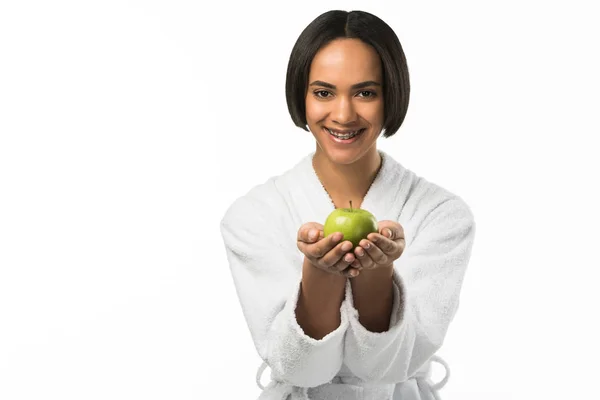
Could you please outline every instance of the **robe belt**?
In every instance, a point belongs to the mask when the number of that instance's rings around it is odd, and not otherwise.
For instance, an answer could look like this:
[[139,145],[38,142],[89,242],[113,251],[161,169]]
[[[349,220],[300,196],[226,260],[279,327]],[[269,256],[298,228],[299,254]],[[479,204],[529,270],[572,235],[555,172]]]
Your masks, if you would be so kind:
[[[435,400],[440,400],[438,391],[446,385],[450,375],[450,370],[448,365],[440,356],[434,355],[409,379],[416,379],[420,387],[427,387]],[[298,399],[309,400],[307,394],[308,388],[303,388],[295,387],[284,382],[273,380],[265,387],[260,382],[262,375],[267,367],[267,363],[263,362],[257,371],[256,380],[258,387],[263,391],[258,400],[287,400],[289,395],[293,395],[292,400]],[[445,374],[442,380],[436,383],[431,383],[430,379],[431,367],[431,362],[436,362],[442,365],[445,370]]]

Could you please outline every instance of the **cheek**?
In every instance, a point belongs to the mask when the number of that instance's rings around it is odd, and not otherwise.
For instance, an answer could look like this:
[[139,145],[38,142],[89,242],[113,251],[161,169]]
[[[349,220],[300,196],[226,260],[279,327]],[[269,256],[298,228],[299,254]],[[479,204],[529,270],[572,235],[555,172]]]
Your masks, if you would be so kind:
[[326,116],[327,112],[327,108],[326,108],[325,104],[321,103],[310,98],[307,98],[306,103],[306,118],[309,123],[313,122],[313,123],[318,121],[322,119]]
[[374,104],[368,104],[363,107],[360,111],[361,116],[372,124],[376,125],[383,124],[384,114],[383,104],[378,104],[372,103]]

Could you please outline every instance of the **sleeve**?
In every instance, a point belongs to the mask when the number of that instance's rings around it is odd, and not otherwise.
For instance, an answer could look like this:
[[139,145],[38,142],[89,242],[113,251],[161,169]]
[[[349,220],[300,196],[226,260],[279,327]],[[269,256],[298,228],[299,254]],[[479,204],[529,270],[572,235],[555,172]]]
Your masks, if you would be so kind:
[[255,346],[260,356],[271,369],[273,379],[301,387],[314,387],[331,381],[341,368],[343,349],[343,339],[348,326],[347,318],[342,314],[341,324],[336,330],[319,340],[307,336],[297,322],[295,312],[300,288],[302,258],[295,242],[296,233],[287,232],[282,216],[277,212],[280,208],[261,200],[241,197],[233,204],[222,219],[220,227],[232,276],[238,297]]
[[405,381],[416,373],[442,345],[447,330],[457,310],[462,283],[473,246],[475,231],[474,217],[466,203],[459,198],[453,198],[436,207],[424,220],[421,230],[394,265],[393,284],[393,305],[389,330],[380,333],[367,331],[359,322],[358,312],[353,306],[351,286],[347,285],[345,312],[349,321],[349,327],[345,342],[345,361],[348,367],[356,376],[367,381],[380,381],[388,383],[397,383]]

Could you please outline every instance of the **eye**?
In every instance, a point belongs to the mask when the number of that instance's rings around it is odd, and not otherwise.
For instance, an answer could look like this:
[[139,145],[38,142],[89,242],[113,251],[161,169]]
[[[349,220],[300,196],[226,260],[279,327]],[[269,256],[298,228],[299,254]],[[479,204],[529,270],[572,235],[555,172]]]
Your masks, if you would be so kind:
[[332,94],[329,91],[325,90],[318,90],[314,92],[315,96],[319,98],[324,98],[328,97],[328,95]]
[[359,92],[360,97],[368,98],[377,96],[376,95],[376,93],[372,91],[366,90]]

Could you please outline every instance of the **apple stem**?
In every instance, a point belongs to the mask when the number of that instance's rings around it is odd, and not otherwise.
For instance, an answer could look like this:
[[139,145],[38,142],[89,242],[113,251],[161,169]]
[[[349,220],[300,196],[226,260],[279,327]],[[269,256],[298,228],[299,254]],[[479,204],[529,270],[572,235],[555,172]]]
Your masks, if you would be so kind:
[[350,205],[350,209],[352,212],[352,201],[351,200],[349,201]]

